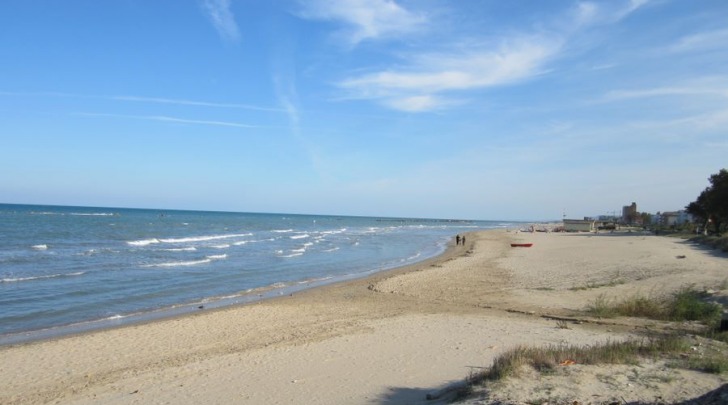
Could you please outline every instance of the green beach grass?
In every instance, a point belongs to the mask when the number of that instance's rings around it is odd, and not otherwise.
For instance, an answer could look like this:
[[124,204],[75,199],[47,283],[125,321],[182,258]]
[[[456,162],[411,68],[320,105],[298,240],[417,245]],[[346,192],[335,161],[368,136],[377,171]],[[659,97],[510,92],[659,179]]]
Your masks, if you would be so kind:
[[[484,386],[511,377],[517,377],[524,367],[530,367],[542,374],[551,374],[560,366],[574,364],[588,365],[615,364],[637,365],[644,360],[664,360],[669,367],[686,369],[715,374],[728,373],[728,353],[719,349],[709,356],[694,356],[686,334],[679,331],[665,334],[654,334],[639,340],[611,341],[595,345],[552,345],[541,347],[520,346],[507,351],[496,358],[490,367],[480,372],[474,373],[468,377],[464,386],[458,393],[458,399],[465,399],[473,393],[476,386]],[[619,301],[613,300],[601,293],[586,310],[589,315],[602,318],[622,316],[637,317],[674,322],[695,321],[706,326],[701,335],[709,341],[728,342],[728,332],[717,331],[722,311],[721,305],[705,301],[708,295],[691,285],[682,288],[665,297],[638,295]],[[557,322],[558,328],[569,328],[564,321]]]

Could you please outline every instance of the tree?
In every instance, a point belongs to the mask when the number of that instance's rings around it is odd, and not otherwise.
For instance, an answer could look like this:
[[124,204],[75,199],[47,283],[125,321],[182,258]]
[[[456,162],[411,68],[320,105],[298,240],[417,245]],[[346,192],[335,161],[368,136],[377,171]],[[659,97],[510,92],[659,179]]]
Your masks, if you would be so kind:
[[718,173],[711,175],[709,178],[711,185],[702,192],[695,201],[686,206],[686,211],[706,223],[706,229],[709,223],[713,224],[716,233],[720,233],[722,224],[728,223],[728,170],[722,168]]

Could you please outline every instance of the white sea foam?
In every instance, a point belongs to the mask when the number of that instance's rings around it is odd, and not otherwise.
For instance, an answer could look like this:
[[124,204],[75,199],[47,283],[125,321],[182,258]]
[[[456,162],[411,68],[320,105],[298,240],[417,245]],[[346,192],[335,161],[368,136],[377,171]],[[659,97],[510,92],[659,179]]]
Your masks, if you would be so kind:
[[151,238],[153,239],[149,239],[134,241],[128,241],[127,244],[133,246],[147,246],[153,244],[157,244],[161,241],[155,238]]
[[418,252],[418,253],[414,255],[402,260],[404,262],[408,261],[412,261],[420,257],[421,255],[422,254]]
[[113,216],[117,214],[112,213],[71,213],[68,215],[77,216]]
[[346,228],[342,228],[338,230],[324,231],[322,231],[321,234],[339,234],[344,232],[348,229]]
[[252,236],[252,233],[246,233],[244,234],[230,234],[220,235],[200,236],[196,237],[176,238],[158,239],[164,243],[179,243],[202,242],[207,241],[224,239],[241,237]]
[[292,249],[291,252],[296,253],[304,253],[306,250],[306,248],[302,248],[300,249]]
[[273,230],[270,232],[279,233],[288,233],[293,232],[293,229],[286,229],[284,230]]
[[32,246],[32,249],[37,250],[46,250],[48,249],[48,245],[44,244],[38,244],[40,245],[36,245]]
[[0,279],[0,283],[11,283],[37,280],[57,278],[66,277],[70,277],[79,276],[85,274],[85,272],[76,272],[74,273],[56,274],[37,276],[12,278],[12,277]]
[[260,296],[264,293],[265,293],[278,288],[284,288],[289,286],[285,283],[281,282],[276,282],[276,283],[265,286],[250,288],[244,291],[245,294],[249,294],[254,293],[259,295]]
[[135,246],[147,246],[151,244],[165,243],[176,244],[184,243],[201,242],[224,239],[252,236],[252,233],[247,233],[243,234],[231,234],[219,235],[201,236],[181,238],[153,238],[127,242],[128,245]]
[[236,246],[244,245],[250,243],[270,242],[272,242],[276,240],[275,238],[268,238],[270,239],[252,240],[247,240],[235,242],[232,244]]
[[169,262],[154,264],[146,265],[142,267],[183,267],[192,266],[209,263],[213,260],[205,258],[207,259],[189,261]]
[[329,280],[333,278],[332,276],[324,276],[326,277],[316,278],[312,278],[304,280],[299,281],[296,283],[300,285],[305,284],[309,284],[313,283],[318,282]]
[[222,245],[218,245],[212,246],[212,248],[219,249],[226,249],[230,247],[232,245],[228,244],[220,244]]
[[330,249],[324,250],[324,252],[331,252],[336,251],[340,249],[339,247],[335,247]]
[[175,248],[159,249],[162,251],[174,252],[191,251],[195,251],[198,249],[194,247],[185,247],[183,248]]
[[290,236],[290,239],[299,239],[308,238],[311,236],[308,234],[302,234],[298,235]]
[[210,263],[215,260],[221,260],[227,258],[227,254],[223,254],[221,255],[212,255],[206,256],[205,259],[185,261],[167,262],[154,264],[150,264],[142,266],[147,268],[154,267],[166,267],[164,268],[173,267],[186,267],[193,266]]
[[304,254],[302,253],[293,253],[289,255],[282,255],[278,257],[286,258],[290,258],[300,256]]
[[102,248],[104,249],[90,249],[86,251],[73,254],[76,256],[91,256],[98,255],[104,253],[118,253],[118,251],[112,249],[106,248]]

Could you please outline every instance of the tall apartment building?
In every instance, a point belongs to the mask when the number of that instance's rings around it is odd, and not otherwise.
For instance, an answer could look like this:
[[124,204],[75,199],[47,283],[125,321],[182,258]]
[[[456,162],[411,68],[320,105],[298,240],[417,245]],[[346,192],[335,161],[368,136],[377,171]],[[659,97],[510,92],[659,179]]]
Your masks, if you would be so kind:
[[632,202],[632,204],[628,206],[623,206],[622,215],[622,221],[627,224],[635,223],[638,218],[637,206],[635,202]]

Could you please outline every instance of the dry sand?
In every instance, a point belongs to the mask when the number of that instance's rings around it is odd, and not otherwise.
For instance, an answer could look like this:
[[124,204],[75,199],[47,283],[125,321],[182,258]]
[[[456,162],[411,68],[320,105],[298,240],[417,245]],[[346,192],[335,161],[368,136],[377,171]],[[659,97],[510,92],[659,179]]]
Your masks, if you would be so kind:
[[[0,348],[0,404],[302,404],[412,404],[439,403],[425,398],[463,380],[469,373],[490,365],[495,356],[516,345],[585,344],[630,338],[644,333],[645,321],[620,319],[605,323],[583,322],[563,330],[551,316],[575,318],[599,294],[617,297],[638,293],[661,294],[690,284],[715,290],[727,283],[728,258],[678,239],[632,233],[594,234],[517,233],[489,230],[468,235],[468,246],[453,247],[441,257],[406,268],[249,305],[200,312],[193,315],[44,341]],[[698,396],[725,383],[724,377],[671,369],[659,363],[636,366],[589,367],[576,365],[548,378],[536,375],[504,383],[468,403],[491,403],[498,399],[522,404],[540,398],[598,403],[612,399],[673,402]],[[510,241],[534,242],[531,248],[510,248]]]

